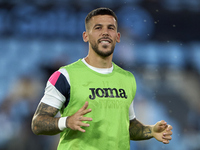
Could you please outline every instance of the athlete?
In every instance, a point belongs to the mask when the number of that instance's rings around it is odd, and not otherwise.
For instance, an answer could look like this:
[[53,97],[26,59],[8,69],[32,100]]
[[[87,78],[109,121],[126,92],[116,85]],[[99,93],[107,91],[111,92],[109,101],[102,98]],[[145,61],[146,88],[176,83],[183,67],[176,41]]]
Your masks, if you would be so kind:
[[[117,30],[118,27],[117,18],[114,12],[107,8],[99,8],[90,12],[85,19],[85,24],[86,30],[83,34],[83,40],[89,44],[89,48],[88,55],[84,58],[77,61],[69,65],[62,67],[51,76],[48,81],[46,86],[45,93],[33,117],[32,124],[32,131],[37,135],[54,135],[60,133],[60,140],[58,146],[58,150],[130,150],[130,140],[144,140],[154,138],[161,142],[168,144],[172,137],[172,126],[167,124],[164,120],[158,122],[154,125],[144,125],[136,119],[133,108],[133,101],[136,91],[136,82],[134,76],[129,72],[124,70],[116,65],[112,60],[115,44],[120,42],[120,34]],[[59,110],[61,114],[61,117],[55,117]]]

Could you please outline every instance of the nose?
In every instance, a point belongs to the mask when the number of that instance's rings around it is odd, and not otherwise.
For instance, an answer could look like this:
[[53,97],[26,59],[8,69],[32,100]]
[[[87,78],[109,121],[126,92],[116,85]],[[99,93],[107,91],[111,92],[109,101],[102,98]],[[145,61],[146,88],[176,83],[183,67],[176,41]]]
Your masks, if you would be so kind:
[[104,28],[102,32],[102,35],[105,36],[109,36],[108,29],[106,28]]

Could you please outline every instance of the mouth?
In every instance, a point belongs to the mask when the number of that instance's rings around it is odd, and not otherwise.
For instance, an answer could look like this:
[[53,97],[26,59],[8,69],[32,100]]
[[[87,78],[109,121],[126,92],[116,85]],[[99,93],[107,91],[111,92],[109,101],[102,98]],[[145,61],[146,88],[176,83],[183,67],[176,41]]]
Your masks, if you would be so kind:
[[98,41],[99,43],[104,44],[108,44],[112,42],[113,41],[109,38],[100,38]]

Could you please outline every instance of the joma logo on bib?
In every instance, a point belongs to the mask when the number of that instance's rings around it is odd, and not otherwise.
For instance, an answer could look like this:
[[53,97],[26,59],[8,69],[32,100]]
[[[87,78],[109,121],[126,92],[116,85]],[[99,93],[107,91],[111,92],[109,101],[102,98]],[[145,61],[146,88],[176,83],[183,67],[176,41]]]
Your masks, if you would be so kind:
[[89,88],[90,92],[91,90],[91,95],[89,95],[89,97],[92,101],[93,100],[97,97],[96,96],[101,98],[105,97],[103,98],[109,98],[107,97],[114,98],[123,98],[127,99],[127,96],[124,89],[120,89],[118,90],[115,88],[110,89],[112,88],[102,88],[104,89],[99,88],[95,89],[97,88]]

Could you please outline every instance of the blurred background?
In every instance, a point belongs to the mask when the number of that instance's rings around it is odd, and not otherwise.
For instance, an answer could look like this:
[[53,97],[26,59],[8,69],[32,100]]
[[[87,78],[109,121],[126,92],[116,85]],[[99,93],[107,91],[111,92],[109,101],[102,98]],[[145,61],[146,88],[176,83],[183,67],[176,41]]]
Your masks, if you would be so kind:
[[82,34],[84,30],[84,20],[87,14],[92,10],[98,7],[108,7],[114,10],[118,17],[119,21],[119,31],[122,35],[120,43],[116,45],[114,57],[114,62],[120,66],[132,72],[135,76],[138,88],[134,104],[135,113],[138,119],[145,124],[154,124],[158,121],[163,119],[173,126],[173,140],[167,145],[158,142],[154,139],[146,141],[131,141],[131,150],[200,150],[200,61],[200,0],[100,0],[96,1],[90,0],[6,0],[0,0],[0,150],[11,150],[15,149],[22,150],[55,150],[59,139],[59,135],[53,136],[37,136],[32,133],[31,128],[31,119],[43,94],[46,83],[51,74],[61,66],[66,65],[86,56],[88,49],[88,45],[82,41]]

